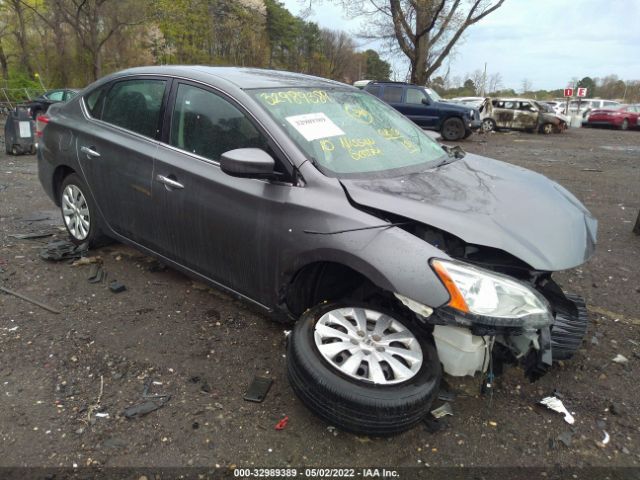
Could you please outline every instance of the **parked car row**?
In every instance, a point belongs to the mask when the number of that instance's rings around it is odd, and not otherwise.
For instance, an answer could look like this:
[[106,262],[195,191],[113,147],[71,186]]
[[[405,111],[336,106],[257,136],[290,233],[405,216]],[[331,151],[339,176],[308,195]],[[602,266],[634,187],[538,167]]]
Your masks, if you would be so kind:
[[617,128],[621,130],[626,130],[632,128],[640,128],[640,105],[625,105],[618,108],[604,109],[597,109],[591,110],[583,121],[582,125],[589,127],[597,127],[604,126]]

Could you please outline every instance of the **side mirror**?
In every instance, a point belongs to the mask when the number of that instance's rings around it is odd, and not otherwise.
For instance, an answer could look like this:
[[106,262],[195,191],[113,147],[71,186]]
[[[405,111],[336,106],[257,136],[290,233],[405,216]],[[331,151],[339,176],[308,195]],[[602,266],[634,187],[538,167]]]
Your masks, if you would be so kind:
[[272,178],[274,175],[275,161],[268,153],[261,149],[253,148],[242,148],[225,152],[221,155],[220,164],[221,170],[228,175],[236,177],[261,179],[262,178]]
[[426,105],[430,105],[430,103],[429,99],[425,98],[422,99],[422,104]]

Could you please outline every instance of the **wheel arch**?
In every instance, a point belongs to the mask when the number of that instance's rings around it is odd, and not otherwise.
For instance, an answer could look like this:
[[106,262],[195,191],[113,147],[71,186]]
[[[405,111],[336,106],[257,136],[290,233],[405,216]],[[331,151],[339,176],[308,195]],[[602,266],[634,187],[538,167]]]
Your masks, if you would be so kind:
[[60,189],[65,178],[71,174],[76,173],[74,169],[67,165],[60,165],[55,168],[52,177],[52,190],[54,198],[54,201],[57,206],[60,206]]

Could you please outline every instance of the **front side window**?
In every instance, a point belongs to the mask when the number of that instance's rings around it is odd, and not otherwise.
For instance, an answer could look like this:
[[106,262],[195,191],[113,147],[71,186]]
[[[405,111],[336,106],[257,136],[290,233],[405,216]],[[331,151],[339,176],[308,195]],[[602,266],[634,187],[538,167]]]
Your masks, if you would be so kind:
[[390,103],[397,103],[401,102],[402,98],[403,88],[396,86],[385,86],[383,93],[383,100]]
[[424,170],[445,158],[445,153],[441,147],[412,122],[385,103],[366,93],[352,90],[309,88],[285,88],[277,89],[252,90],[253,96],[269,114],[299,146],[324,175],[342,177],[387,176]]
[[166,84],[166,80],[144,79],[138,79],[118,82],[113,85],[106,96],[101,120],[151,138],[157,138],[159,126],[161,108]]
[[405,103],[410,104],[422,104],[426,97],[424,91],[416,88],[407,88]]
[[181,149],[218,162],[222,153],[239,148],[260,148],[268,151],[267,141],[264,137],[241,111],[226,100],[218,95],[206,90],[186,84],[179,84],[171,123],[170,144]]

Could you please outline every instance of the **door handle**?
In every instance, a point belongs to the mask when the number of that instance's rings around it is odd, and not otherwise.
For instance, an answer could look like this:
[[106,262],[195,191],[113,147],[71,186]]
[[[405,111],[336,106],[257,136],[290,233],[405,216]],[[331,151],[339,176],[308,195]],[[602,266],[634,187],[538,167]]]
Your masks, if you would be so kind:
[[96,151],[93,149],[96,147],[92,147],[82,146],[80,150],[84,153],[89,157],[96,157],[94,158],[100,157],[100,154]]
[[162,183],[168,187],[175,189],[183,189],[184,185],[171,178],[158,174],[156,178],[160,183]]

